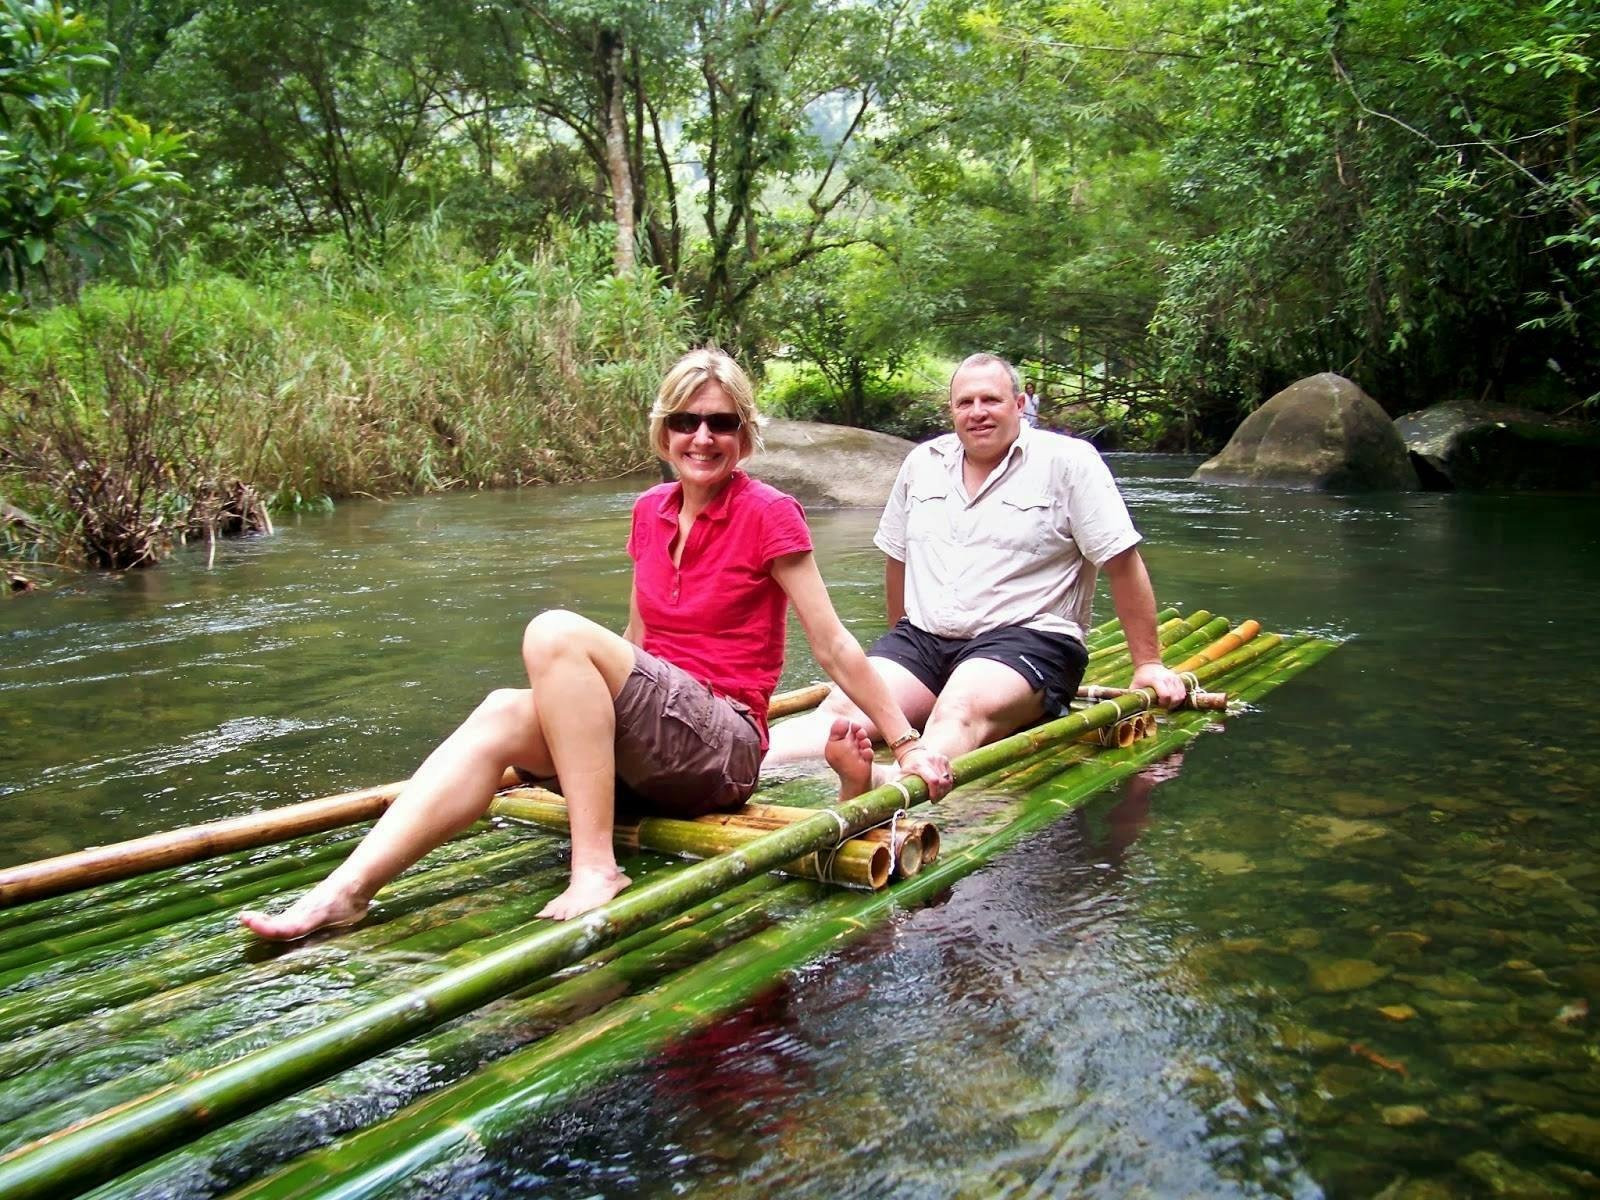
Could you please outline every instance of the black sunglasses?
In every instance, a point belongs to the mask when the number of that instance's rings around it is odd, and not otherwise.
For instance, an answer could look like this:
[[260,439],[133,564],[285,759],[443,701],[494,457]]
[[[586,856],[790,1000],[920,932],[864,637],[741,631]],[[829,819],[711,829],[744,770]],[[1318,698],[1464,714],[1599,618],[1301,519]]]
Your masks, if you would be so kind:
[[681,434],[695,434],[703,423],[714,434],[727,435],[739,432],[743,424],[742,418],[736,413],[717,412],[701,414],[689,411],[677,411],[665,415],[664,424],[669,431]]

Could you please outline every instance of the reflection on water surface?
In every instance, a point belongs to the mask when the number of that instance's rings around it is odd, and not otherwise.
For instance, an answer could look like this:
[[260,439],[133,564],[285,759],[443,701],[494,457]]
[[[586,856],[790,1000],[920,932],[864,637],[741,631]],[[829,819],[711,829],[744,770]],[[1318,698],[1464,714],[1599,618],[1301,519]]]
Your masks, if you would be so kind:
[[[1557,1196],[1600,1193],[1600,855],[1591,799],[1600,788],[1600,730],[1583,682],[1600,673],[1587,625],[1600,577],[1600,511],[1590,498],[1424,495],[1355,498],[1187,484],[1185,461],[1117,457],[1163,601],[1351,638],[1338,653],[1186,753],[1026,841],[932,905],[904,915],[771,995],[547,1121],[450,1189],[457,1194],[654,1195],[708,1187],[727,1194]],[[542,607],[573,607],[619,629],[626,619],[625,517],[636,487],[628,484],[351,505],[288,525],[277,538],[228,547],[209,572],[200,558],[0,606],[0,845],[8,862],[401,776],[485,689],[516,681],[521,624]],[[870,544],[873,513],[812,513],[820,557],[846,621],[865,639],[878,622],[881,560]],[[784,685],[815,675],[797,639]]]

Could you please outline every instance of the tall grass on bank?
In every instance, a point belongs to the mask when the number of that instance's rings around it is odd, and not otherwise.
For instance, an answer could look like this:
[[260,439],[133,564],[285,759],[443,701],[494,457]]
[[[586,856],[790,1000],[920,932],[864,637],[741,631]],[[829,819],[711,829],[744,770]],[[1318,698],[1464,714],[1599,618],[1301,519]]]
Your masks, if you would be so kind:
[[[604,246],[573,233],[525,261],[507,255],[487,264],[469,262],[424,235],[375,264],[354,261],[338,248],[319,247],[253,270],[248,279],[195,271],[164,288],[91,288],[76,307],[45,313],[0,360],[0,497],[70,528],[84,558],[95,561],[82,535],[97,518],[61,484],[78,458],[92,471],[108,463],[147,502],[156,545],[173,544],[162,532],[196,487],[243,481],[282,509],[358,494],[385,495],[479,486],[510,486],[609,477],[649,464],[646,413],[663,369],[685,347],[691,327],[685,303],[650,275],[612,277]],[[172,477],[173,445],[204,448],[204,469],[184,481]],[[120,401],[113,379],[137,380],[138,404]]]

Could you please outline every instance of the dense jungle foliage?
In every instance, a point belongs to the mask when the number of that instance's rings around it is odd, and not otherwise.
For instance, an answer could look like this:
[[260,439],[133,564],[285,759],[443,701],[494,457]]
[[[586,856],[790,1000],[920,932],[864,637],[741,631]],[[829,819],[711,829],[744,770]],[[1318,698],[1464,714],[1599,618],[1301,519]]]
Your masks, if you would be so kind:
[[644,460],[640,418],[659,367],[688,341],[713,337],[783,383],[768,394],[790,413],[915,432],[937,417],[938,363],[979,347],[1023,360],[1057,418],[1129,445],[1215,446],[1248,411],[1295,377],[1332,369],[1353,378],[1396,415],[1446,398],[1509,401],[1554,411],[1593,411],[1600,390],[1595,281],[1600,277],[1600,11],[1578,0],[1294,0],[1266,6],[1222,0],[996,0],[434,0],[422,5],[382,0],[132,0],[67,8],[53,0],[0,0],[0,494],[8,498],[0,558],[39,555],[67,528],[91,560],[126,567],[244,518],[222,495],[288,508],[346,494],[574,478],[627,470]]

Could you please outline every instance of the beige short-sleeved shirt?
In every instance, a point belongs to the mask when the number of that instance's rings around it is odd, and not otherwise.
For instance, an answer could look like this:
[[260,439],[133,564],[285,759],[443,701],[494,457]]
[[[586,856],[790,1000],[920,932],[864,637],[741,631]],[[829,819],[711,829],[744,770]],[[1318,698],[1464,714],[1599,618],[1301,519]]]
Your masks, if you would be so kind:
[[903,462],[874,540],[883,553],[906,564],[905,613],[918,628],[945,637],[970,638],[1002,626],[1019,625],[1082,639],[1089,624],[1098,566],[1141,541],[1112,476],[1097,451],[1081,439],[1023,427],[1002,463],[990,475],[976,496],[968,497],[962,480],[964,452],[954,432],[917,446]]

